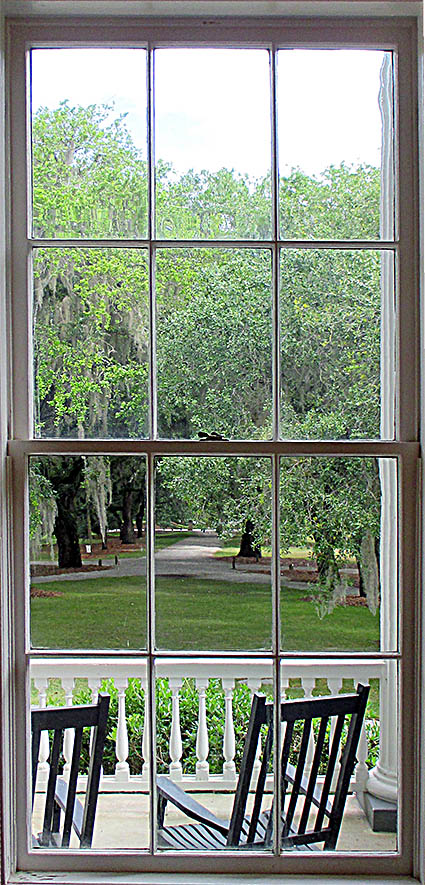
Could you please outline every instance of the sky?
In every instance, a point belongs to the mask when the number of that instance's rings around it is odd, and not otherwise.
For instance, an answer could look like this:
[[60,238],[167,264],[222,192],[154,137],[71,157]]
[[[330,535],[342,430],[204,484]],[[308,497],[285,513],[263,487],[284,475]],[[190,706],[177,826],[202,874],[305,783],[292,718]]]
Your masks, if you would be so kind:
[[[262,49],[160,49],[155,52],[156,156],[172,164],[179,175],[190,169],[215,171],[225,167],[254,178],[263,176],[270,167],[270,114],[268,53]],[[379,75],[384,53],[376,50],[297,50],[281,50],[278,54],[278,90],[277,94],[279,165],[283,174],[295,167],[315,176],[329,165],[338,163],[380,165],[381,118],[378,105]],[[54,107],[67,98],[71,105],[115,104],[110,120],[118,114],[127,113],[127,125],[137,146],[146,154],[146,54],[144,49],[97,49],[37,49],[32,52],[32,95],[33,113],[41,106]]]

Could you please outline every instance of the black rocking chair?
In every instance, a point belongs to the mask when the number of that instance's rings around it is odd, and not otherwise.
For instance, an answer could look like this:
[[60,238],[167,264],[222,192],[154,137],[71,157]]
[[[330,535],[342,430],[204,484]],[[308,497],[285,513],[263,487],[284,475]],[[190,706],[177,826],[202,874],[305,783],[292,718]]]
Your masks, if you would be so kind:
[[[284,701],[281,705],[282,741],[280,774],[282,787],[281,846],[284,850],[317,850],[321,842],[323,850],[333,850],[336,846],[351,778],[356,762],[356,755],[370,686],[358,685],[356,694]],[[269,800],[269,807],[264,810],[266,776],[271,766],[273,742],[273,705],[260,695],[254,695],[237,786],[230,821],[220,820],[166,776],[157,776],[158,803],[157,818],[159,847],[176,850],[261,849],[271,847],[273,834],[273,803]],[[171,826],[163,825],[168,801],[198,823]],[[262,758],[256,781],[252,782],[260,736],[263,744]],[[308,753],[314,720],[314,753]],[[250,788],[252,792],[251,812],[246,814]]]
[[[49,762],[49,774],[45,799],[43,828],[38,837],[33,837],[33,847],[46,847],[65,848],[69,847],[72,828],[76,832],[81,848],[90,848],[92,842],[109,706],[109,696],[101,693],[97,704],[84,706],[62,707],[48,707],[36,709],[31,711],[32,737],[32,802],[34,806],[41,732],[47,730],[53,731]],[[85,727],[93,727],[87,783],[84,806],[76,796],[82,744],[83,731]],[[65,729],[75,729],[72,758],[68,779],[58,776],[58,768]],[[61,828],[61,812],[64,812],[63,826]]]

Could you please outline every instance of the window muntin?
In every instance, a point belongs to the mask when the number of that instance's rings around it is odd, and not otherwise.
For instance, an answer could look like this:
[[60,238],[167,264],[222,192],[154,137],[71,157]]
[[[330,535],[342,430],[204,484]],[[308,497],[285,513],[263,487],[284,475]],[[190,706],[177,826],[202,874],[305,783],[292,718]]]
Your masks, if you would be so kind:
[[[285,864],[286,868],[290,870],[294,870],[297,868],[293,866],[291,858],[285,858]],[[350,449],[353,454],[357,451],[365,451],[362,447],[358,448],[355,443],[352,445],[350,445]],[[400,427],[405,429],[406,425],[406,420],[407,416],[404,410]],[[250,857],[250,869],[257,869],[255,857]],[[411,470],[409,474],[410,467],[408,468],[406,473],[404,473],[404,481],[402,477],[402,487],[404,482],[405,482],[408,475],[411,477]],[[368,860],[369,869],[374,868],[378,871],[378,866],[373,864],[373,860]],[[389,451],[393,451],[386,447],[384,443],[379,450],[381,454],[384,450]],[[409,463],[409,456],[407,450],[403,449],[407,462],[405,463]],[[380,856],[379,860],[379,870],[382,871],[382,864],[383,860]],[[401,321],[401,328],[404,328],[405,326],[403,319],[403,309],[401,312],[402,316]],[[332,868],[332,858],[326,858],[326,863],[330,863]],[[324,452],[326,449],[326,445],[324,450],[319,442],[318,449]],[[231,451],[226,447],[226,443],[222,447],[224,451]],[[350,861],[351,860],[347,859],[347,869],[350,869]],[[264,863],[265,859],[261,861],[261,869],[264,869]],[[401,373],[403,378],[407,375],[402,369]],[[59,866],[64,865],[60,858],[58,861]],[[336,450],[331,446],[330,448],[329,445],[327,451]],[[407,841],[409,838],[409,833],[407,827]],[[315,857],[315,866],[317,869],[317,861]],[[78,865],[77,859],[75,857],[74,862]],[[373,449],[367,449],[367,451],[377,451]],[[298,449],[297,448],[296,444],[294,444],[294,450]],[[344,445],[342,445],[340,450],[345,449]],[[308,859],[305,859],[305,862],[308,866]],[[402,739],[405,742],[405,738],[403,734]],[[404,844],[405,848],[407,845],[406,840]],[[358,869],[357,862],[356,860],[356,869]],[[397,446],[394,451],[398,451]],[[409,573],[409,569],[407,567],[407,573]],[[392,862],[392,869],[394,869],[394,866]],[[84,862],[86,865],[86,860]],[[67,863],[67,860],[64,861]],[[401,455],[401,448],[400,453]],[[320,865],[320,858],[319,863]],[[199,869],[199,863],[198,866]]]

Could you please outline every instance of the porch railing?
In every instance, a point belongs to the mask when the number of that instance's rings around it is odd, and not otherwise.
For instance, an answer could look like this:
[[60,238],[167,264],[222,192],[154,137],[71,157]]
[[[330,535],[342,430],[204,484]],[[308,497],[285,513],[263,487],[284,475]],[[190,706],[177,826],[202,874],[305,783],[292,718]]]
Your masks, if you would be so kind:
[[[195,791],[217,791],[234,790],[237,778],[235,759],[236,747],[233,714],[233,697],[236,681],[245,683],[253,694],[272,682],[272,665],[269,661],[218,658],[214,659],[190,660],[181,658],[171,662],[161,659],[156,662],[155,677],[167,678],[172,698],[172,713],[169,737],[169,775],[185,787]],[[141,744],[143,763],[141,774],[132,774],[128,763],[129,747],[126,710],[126,690],[130,679],[139,679],[146,697],[147,683],[146,661],[138,658],[96,660],[87,658],[60,659],[51,657],[33,659],[31,663],[31,678],[38,693],[38,705],[46,705],[50,679],[58,680],[64,692],[67,705],[72,705],[75,680],[86,679],[94,702],[104,680],[113,678],[118,698],[118,717],[115,741],[115,772],[102,777],[101,790],[105,792],[143,792],[149,789],[148,730],[145,723]],[[325,682],[330,693],[335,694],[341,690],[344,680],[367,683],[372,679],[378,679],[381,685],[387,677],[387,662],[379,659],[346,660],[334,658],[326,661],[320,658],[305,660],[294,658],[285,660],[281,675],[282,699],[291,681],[297,679],[305,697],[311,696],[319,679]],[[206,705],[206,691],[210,679],[221,681],[225,702],[225,714],[222,753],[222,771],[218,774],[209,773],[209,742]],[[180,696],[183,680],[188,678],[194,679],[198,698],[196,752],[196,764],[190,774],[184,764],[180,720]],[[366,790],[369,775],[366,760],[368,756],[368,740],[365,722],[357,754],[358,761],[351,786],[358,794]],[[46,733],[40,745],[38,786],[41,790],[48,777],[48,737]],[[72,753],[73,731],[66,733],[64,746],[65,770],[69,765]],[[314,738],[312,734],[308,758],[314,758]]]

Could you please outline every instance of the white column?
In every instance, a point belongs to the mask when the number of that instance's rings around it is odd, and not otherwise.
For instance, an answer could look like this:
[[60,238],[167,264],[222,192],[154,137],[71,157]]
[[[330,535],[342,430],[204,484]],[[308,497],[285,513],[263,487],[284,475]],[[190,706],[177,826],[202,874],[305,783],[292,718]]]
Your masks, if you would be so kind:
[[196,754],[197,758],[196,769],[196,777],[200,780],[208,780],[209,776],[209,765],[207,761],[209,750],[208,734],[206,716],[206,698],[205,694],[208,683],[208,679],[202,679],[196,678],[196,686],[199,697],[199,706],[198,725],[196,745]]
[[236,782],[236,770],[234,758],[236,752],[235,735],[233,715],[233,696],[235,679],[222,679],[222,683],[225,696],[225,724],[223,740],[223,755],[224,759],[223,768],[223,776],[228,779]]
[[[379,464],[381,484],[381,540],[380,563],[381,597],[380,622],[381,647],[383,651],[394,650],[397,646],[398,585],[397,580],[397,473],[395,462],[381,459]],[[369,774],[367,791],[378,797],[391,801],[397,801],[398,790],[397,767],[397,708],[397,668],[394,662],[389,662],[386,679],[380,683],[380,753],[378,763]],[[383,252],[381,259],[381,436],[390,440],[394,433],[395,403],[395,322],[394,299],[394,267],[391,253]],[[391,238],[393,231],[394,186],[393,181],[393,117],[392,66],[391,53],[386,53],[381,71],[381,88],[379,98],[382,122],[381,201],[381,234],[384,239]]]
[[[48,761],[50,751],[48,730],[40,731],[40,741],[38,761],[36,790],[47,785],[50,767]],[[34,679],[34,683],[39,695],[39,706],[45,709],[47,701],[47,695],[48,679]]]
[[179,679],[170,677],[169,684],[172,694],[172,717],[169,747],[169,751],[171,762],[169,767],[170,775],[174,780],[181,780],[182,776],[182,765],[181,761],[182,753],[182,743],[180,721],[179,692],[182,685],[182,679]]
[[129,765],[127,761],[129,750],[128,735],[126,719],[125,698],[125,693],[128,683],[128,679],[114,679],[118,694],[118,717],[116,737],[116,753],[117,763],[115,769],[115,778],[120,781],[128,782],[130,778],[130,774]]
[[[66,729],[64,733],[63,746],[63,754],[65,762],[63,771],[64,777],[68,777],[70,772],[75,735],[74,729]],[[66,706],[73,706],[73,691],[74,679],[66,679],[62,678],[62,683],[65,693],[65,700]]]

